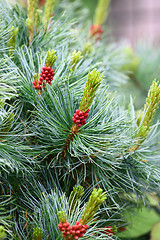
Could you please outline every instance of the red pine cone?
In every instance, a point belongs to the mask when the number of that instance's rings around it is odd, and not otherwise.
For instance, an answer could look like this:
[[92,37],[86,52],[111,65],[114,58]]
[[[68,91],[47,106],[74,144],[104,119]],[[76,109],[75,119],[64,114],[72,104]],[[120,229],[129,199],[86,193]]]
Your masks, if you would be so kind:
[[85,125],[86,124],[86,120],[88,117],[88,112],[91,110],[89,109],[85,112],[84,113],[79,109],[81,108],[79,108],[74,115],[72,119],[75,124],[77,124],[78,127],[81,127],[81,125]]
[[40,76],[38,83],[37,84],[35,80],[33,80],[33,84],[35,89],[40,89],[45,88],[46,84],[44,83],[47,83],[51,85],[52,85],[51,81],[53,80],[54,73],[54,69],[53,69],[49,66],[44,65],[46,66],[42,67],[41,73]]
[[51,85],[51,81],[53,80],[54,73],[54,69],[51,68],[53,67],[47,66],[46,65],[42,68],[41,72],[40,77],[41,75],[40,80],[41,81],[43,81],[41,82],[45,81]]
[[98,41],[99,38],[100,39],[101,36],[103,32],[103,30],[100,24],[94,25],[95,24],[91,25],[90,29],[90,33],[91,37],[92,37],[96,36]]
[[45,0],[39,0],[39,2],[40,6],[44,6],[45,2]]
[[83,237],[83,234],[86,233],[86,229],[87,230],[89,226],[87,225],[83,225],[79,222],[81,221],[76,221],[76,224],[71,227],[69,222],[61,223],[61,221],[58,225],[58,228],[61,232],[63,237],[66,237],[68,235],[73,235],[73,238],[77,240],[81,237]]
[[61,223],[61,221],[58,225],[58,228],[61,232],[63,237],[66,237],[66,235],[70,235],[71,233],[71,227],[69,222]]
[[106,235],[112,236],[112,235],[116,233],[112,232],[112,230],[111,226],[107,226],[109,227],[104,227],[106,228],[104,232]]
[[122,232],[126,230],[126,228],[125,227],[121,227],[119,228],[120,232]]
[[87,230],[89,226],[87,225],[83,225],[79,222],[81,221],[76,221],[76,224],[72,226],[71,230],[71,234],[75,237],[73,238],[77,240],[79,237],[83,237],[83,234],[86,233],[86,229]]

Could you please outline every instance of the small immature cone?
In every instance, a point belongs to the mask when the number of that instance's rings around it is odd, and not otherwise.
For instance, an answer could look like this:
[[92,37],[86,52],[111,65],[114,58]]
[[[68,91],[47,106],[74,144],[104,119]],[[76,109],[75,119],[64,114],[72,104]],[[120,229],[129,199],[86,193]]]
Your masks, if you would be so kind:
[[140,59],[138,55],[134,52],[132,47],[128,46],[123,49],[123,53],[125,54],[125,57],[127,61],[121,66],[121,70],[124,71],[126,71],[128,75],[132,77],[136,72],[140,62]]
[[101,36],[103,32],[103,30],[100,24],[94,24],[92,25],[91,25],[90,29],[90,33],[91,37],[92,37],[96,36],[96,40],[100,40]]
[[82,224],[86,224],[91,221],[94,217],[95,214],[98,210],[101,205],[106,199],[106,192],[102,192],[104,191],[100,188],[98,190],[96,189],[93,190],[88,202],[86,203],[85,208],[82,214],[81,221]]
[[117,227],[116,226],[110,227],[112,226],[105,227],[105,230],[102,232],[109,236],[113,236],[115,233],[116,231],[117,233]]
[[54,69],[52,67],[58,56],[55,55],[56,51],[55,50],[51,50],[47,52],[47,56],[45,62],[45,66],[43,66],[41,71],[39,81],[38,79],[38,75],[36,74],[34,75],[34,79],[33,84],[35,89],[43,90],[41,89],[46,87],[46,83],[50,85],[52,85],[52,82],[54,74]]
[[83,53],[86,55],[92,53],[93,49],[93,45],[89,42],[84,44],[84,48]]
[[69,222],[67,222],[67,214],[65,212],[61,211],[59,211],[57,215],[58,215],[58,217],[59,221],[60,221],[58,225],[58,229],[61,231],[62,235],[65,239],[68,239],[67,235],[68,237],[71,233],[71,227]]
[[76,224],[72,226],[71,231],[72,237],[69,239],[73,239],[77,240],[82,237],[84,237],[82,236],[86,233],[86,229],[87,230],[89,226],[87,225],[82,225],[81,223],[81,219],[80,221],[76,221]]
[[70,135],[68,135],[68,137],[64,146],[64,151],[63,149],[62,156],[65,157],[66,155],[66,151],[71,141],[73,141],[74,138],[77,133],[78,133],[81,126],[86,124],[86,120],[88,117],[89,108],[91,105],[95,96],[97,90],[102,80],[102,76],[100,76],[100,72],[95,69],[91,72],[89,72],[88,77],[86,84],[86,85],[83,91],[83,95],[82,100],[80,104],[80,108],[76,110],[76,114],[75,112],[72,119],[72,121],[76,124],[72,126]]
[[160,102],[160,86],[158,81],[154,80],[149,90],[147,100],[146,98],[146,103],[144,106],[144,110],[142,115],[141,113],[141,120],[139,129],[137,133],[136,138],[137,139],[135,144],[131,149],[130,147],[130,151],[132,151],[136,150],[145,139],[147,136],[149,132],[151,126],[157,109]]

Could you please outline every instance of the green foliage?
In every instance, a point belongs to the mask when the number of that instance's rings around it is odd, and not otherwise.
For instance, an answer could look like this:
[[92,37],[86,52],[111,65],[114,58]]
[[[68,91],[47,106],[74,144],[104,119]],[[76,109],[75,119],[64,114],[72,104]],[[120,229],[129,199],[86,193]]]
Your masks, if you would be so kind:
[[52,67],[58,56],[55,55],[56,51],[52,50],[51,50],[47,52],[47,54],[45,62],[46,65]]
[[83,57],[82,55],[81,57],[81,53],[79,50],[78,53],[75,49],[74,52],[72,54],[72,59],[70,64],[70,68],[72,72],[75,68],[77,64]]
[[45,26],[47,27],[47,24],[51,17],[53,13],[53,12],[55,5],[54,7],[55,3],[55,0],[46,0],[45,6],[43,19],[44,25]]
[[72,210],[76,209],[82,196],[84,195],[84,189],[83,187],[79,185],[80,186],[74,186],[72,192],[70,193],[69,200],[69,205],[71,210]]
[[93,220],[95,214],[98,210],[101,205],[106,199],[106,193],[101,189],[94,189],[90,197],[88,202],[86,203],[85,208],[82,214],[81,222],[84,224],[88,224],[91,220]]
[[127,226],[125,231],[121,233],[118,234],[119,237],[130,238],[134,238],[139,237],[147,233],[151,230],[152,226],[159,221],[160,217],[155,211],[154,209],[149,209],[146,207],[142,207],[142,209],[133,209],[134,212],[132,216],[131,213],[125,213],[125,216],[130,224]]
[[12,32],[11,33],[10,40],[8,42],[8,46],[11,48],[15,48],[16,37],[18,32],[18,26],[16,29],[13,25],[12,28]]
[[110,0],[99,0],[98,3],[97,7],[96,8],[94,20],[94,24],[100,24],[100,25],[104,24],[108,16],[109,8]]
[[33,31],[33,27],[35,20],[36,10],[38,2],[38,0],[29,0],[28,3],[28,8],[27,13],[28,17],[26,21],[27,21],[27,25],[28,25],[30,31]]
[[[28,6],[28,15],[26,10],[17,5],[12,7],[4,1],[0,3],[0,10],[3,14],[0,18],[0,47],[1,51],[0,56],[0,169],[2,180],[1,188],[2,202],[7,204],[4,208],[7,218],[7,238],[23,240],[34,239],[38,233],[40,238],[44,240],[53,239],[62,239],[58,226],[59,220],[57,214],[59,212],[66,213],[67,219],[72,225],[81,219],[92,225],[82,239],[113,239],[104,232],[106,226],[113,225],[119,226],[123,220],[118,217],[125,205],[130,204],[124,197],[125,194],[134,198],[132,192],[137,199],[147,200],[147,192],[159,190],[160,172],[159,167],[154,165],[160,156],[153,145],[153,141],[158,125],[150,126],[148,134],[143,144],[134,152],[129,151],[137,139],[136,125],[137,121],[135,117],[134,107],[130,103],[130,109],[126,110],[120,106],[118,95],[111,91],[128,79],[122,67],[128,61],[124,57],[123,48],[109,42],[104,44],[104,40],[96,46],[88,38],[88,26],[83,27],[79,24],[70,20],[69,14],[70,10],[66,14],[61,14],[62,7],[60,3],[55,11],[54,17],[47,20],[47,29],[42,23],[41,13]],[[52,86],[48,85],[41,93],[35,90],[32,83],[35,76],[37,80],[42,68],[45,64],[54,65],[55,74]],[[72,117],[79,105],[84,111],[90,109],[86,124],[79,129],[70,141],[67,140],[72,133],[73,122]],[[12,33],[11,25],[18,29],[12,57],[9,54],[8,43]],[[29,29],[26,22],[28,17],[34,24]],[[12,196],[10,200],[5,202],[6,195]],[[11,224],[8,223],[8,216],[12,216]],[[74,60],[71,54],[77,48],[79,52],[74,52]],[[70,7],[72,3],[67,3],[66,10]],[[79,6],[78,3],[73,3],[73,7]],[[99,73],[103,71],[103,80]],[[74,66],[70,72],[71,62]],[[80,51],[84,55],[82,60]],[[110,88],[106,87],[110,82]],[[85,43],[89,44],[86,48]]]
[[100,77],[100,72],[95,69],[91,72],[89,72],[87,80],[85,87],[83,91],[83,96],[82,100],[80,104],[80,110],[84,112],[86,112],[89,108],[91,105],[96,94],[96,92],[98,88],[101,83],[102,79],[103,76],[101,75]]
[[[148,128],[146,130],[145,136],[142,135],[144,139],[145,137],[149,131],[150,126],[151,126],[157,109],[160,101],[160,86],[158,81],[154,80],[149,90],[147,100],[146,98],[146,103],[144,107],[145,116],[141,118],[143,118],[141,125]],[[140,135],[141,137],[141,134]]]
[[160,102],[160,86],[158,81],[154,80],[149,90],[147,99],[146,100],[146,104],[144,105],[144,109],[143,114],[142,114],[138,117],[138,121],[140,125],[140,126],[137,133],[137,140],[136,145],[130,150],[134,150],[138,148],[138,145],[142,143],[145,139],[148,134],[153,121],[155,115]]
[[4,239],[6,237],[6,233],[4,227],[2,226],[0,226],[0,239]]
[[59,211],[57,215],[59,220],[61,223],[65,223],[67,219],[67,214],[65,212],[61,211]]
[[35,228],[33,231],[33,240],[42,240],[42,237],[43,233],[41,228]]
[[154,240],[158,240],[160,235],[160,222],[156,223],[152,228],[151,233],[151,239]]

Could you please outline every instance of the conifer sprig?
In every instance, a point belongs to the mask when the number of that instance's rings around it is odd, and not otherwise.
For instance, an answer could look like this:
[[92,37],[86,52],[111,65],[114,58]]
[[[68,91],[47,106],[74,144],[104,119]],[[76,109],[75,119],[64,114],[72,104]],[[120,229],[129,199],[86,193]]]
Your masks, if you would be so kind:
[[[56,184],[50,182],[47,174],[46,178],[48,189],[55,189],[48,192],[44,190],[46,186],[35,180],[34,184],[36,193],[40,194],[33,197],[34,194],[29,192],[25,189],[24,193],[27,207],[29,203],[33,213],[32,215],[28,213],[28,217],[31,218],[31,224],[28,224],[28,231],[32,230],[31,233],[39,229],[41,234],[43,232],[43,238],[46,240],[49,235],[51,239],[70,239],[70,240],[77,239],[81,239],[80,233],[75,231],[75,229],[83,229],[82,234],[83,232],[84,238],[97,240],[99,239],[106,240],[106,234],[103,234],[107,227],[104,227],[104,223],[107,226],[111,225],[112,221],[109,217],[106,221],[102,216],[94,221],[95,219],[91,220],[92,226],[90,229],[88,225],[82,225],[81,220],[82,213],[83,215],[84,206],[87,200],[88,192],[92,189],[88,189],[84,195],[84,197],[77,206],[76,211],[70,209],[69,204],[69,197],[66,197],[66,194],[58,190]],[[25,221],[25,216],[19,211],[21,222],[20,227],[23,228],[28,223]],[[21,236],[24,240],[28,240],[28,238],[24,236],[24,232],[22,230],[18,229],[16,236]],[[105,206],[102,209],[103,212],[112,212],[112,208]],[[96,215],[99,216],[100,212],[99,210]],[[62,218],[58,218],[62,213]],[[78,238],[74,238],[74,236],[79,236]],[[27,189],[32,191],[32,188]],[[67,235],[63,233],[67,232]],[[63,217],[64,213],[64,219]]]
[[30,43],[33,37],[33,31],[36,18],[36,11],[38,3],[38,0],[28,0],[28,4],[27,15],[28,17],[26,21],[27,21],[27,24],[29,28],[30,40],[29,39]]
[[136,136],[137,140],[136,141],[137,143],[129,150],[133,151],[137,149],[140,145],[146,138],[150,130],[152,123],[160,102],[160,86],[158,81],[154,80],[149,90],[147,100],[146,98],[146,103],[144,106],[143,114],[141,114],[141,122],[139,118],[138,121],[140,122],[140,126]]
[[71,129],[71,133],[69,134],[63,149],[62,156],[66,156],[66,151],[68,148],[70,144],[73,140],[75,136],[79,131],[80,126],[86,124],[86,120],[88,117],[89,108],[91,105],[95,96],[96,96],[96,92],[102,80],[102,76],[100,76],[100,72],[95,69],[91,72],[89,72],[86,84],[83,91],[83,96],[80,104],[80,108],[77,110],[72,119],[75,124],[76,125],[73,125]]
[[75,49],[73,53],[72,52],[72,57],[70,65],[70,69],[72,72],[75,68],[77,64],[83,57],[81,54],[81,51],[78,51],[78,53]]
[[46,66],[48,66],[52,67],[58,57],[58,55],[56,55],[56,50],[49,50],[47,53],[46,59],[45,62]]
[[45,3],[44,13],[43,20],[44,26],[46,29],[47,26],[47,22],[48,24],[49,20],[51,17],[53,13],[55,2],[55,0],[46,0]]
[[104,23],[106,20],[108,16],[109,8],[110,0],[99,0],[97,5],[95,14],[94,19],[94,24],[96,25],[100,25],[104,24]]
[[80,109],[82,112],[86,112],[90,107],[96,94],[96,92],[98,88],[101,83],[103,77],[98,70],[95,69],[91,72],[89,72],[87,81],[85,87],[83,91],[83,95],[80,105]]
[[10,55],[12,53],[11,50],[15,48],[16,38],[18,31],[18,27],[15,28],[13,25],[12,28],[10,39],[8,42],[8,47],[12,49],[10,49]]
[[69,201],[70,211],[76,210],[77,207],[81,198],[84,194],[84,189],[83,187],[79,185],[80,186],[74,186],[69,198]]
[[91,37],[92,37],[96,36],[96,40],[99,40],[101,38],[101,34],[103,33],[102,25],[106,20],[108,16],[110,0],[99,0],[96,8],[94,19],[94,22],[92,26],[91,24],[90,31]]
[[86,203],[85,208],[83,211],[81,219],[81,223],[83,224],[87,224],[92,220],[93,220],[95,214],[98,210],[101,205],[106,199],[106,192],[102,192],[104,191],[101,189],[94,189],[90,197],[88,202]]

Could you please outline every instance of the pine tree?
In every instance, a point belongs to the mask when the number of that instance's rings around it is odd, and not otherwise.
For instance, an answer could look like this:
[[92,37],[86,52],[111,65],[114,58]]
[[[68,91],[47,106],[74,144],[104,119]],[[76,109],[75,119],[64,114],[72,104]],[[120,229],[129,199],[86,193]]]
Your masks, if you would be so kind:
[[[29,0],[27,9],[17,5],[10,6],[4,1],[0,3],[0,10],[2,14],[0,20],[0,97],[0,161],[1,185],[0,190],[3,213],[0,217],[0,238],[30,240],[53,239],[116,239],[116,229],[121,226],[123,220],[121,214],[125,203],[129,207],[126,196],[140,200],[147,201],[146,194],[159,189],[160,170],[154,161],[159,159],[159,153],[153,147],[153,140],[156,134],[158,124],[152,125],[154,115],[160,100],[160,87],[158,81],[154,81],[150,89],[143,114],[136,119],[133,105],[131,101],[127,110],[119,103],[118,94],[113,91],[118,82],[127,79],[123,69],[125,60],[121,48],[112,43],[107,43],[105,49],[103,37],[97,39],[96,33],[92,34],[88,27],[81,32],[81,26],[70,19],[69,15],[58,13],[61,8],[58,4],[53,17],[49,5],[55,1],[46,1],[45,10],[37,8],[38,0]],[[100,3],[96,11],[96,22],[99,15],[102,20],[97,24],[103,24],[104,18],[102,8]]]

